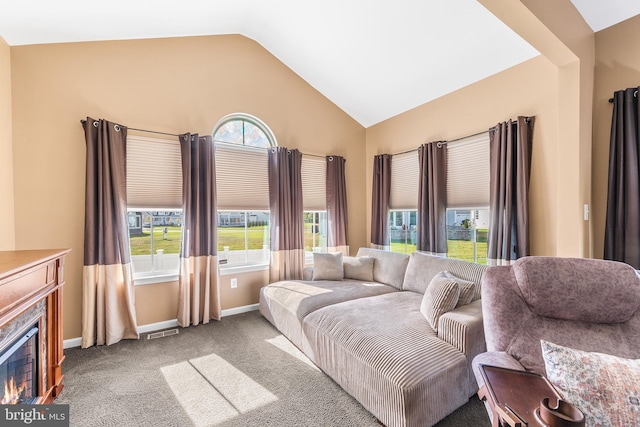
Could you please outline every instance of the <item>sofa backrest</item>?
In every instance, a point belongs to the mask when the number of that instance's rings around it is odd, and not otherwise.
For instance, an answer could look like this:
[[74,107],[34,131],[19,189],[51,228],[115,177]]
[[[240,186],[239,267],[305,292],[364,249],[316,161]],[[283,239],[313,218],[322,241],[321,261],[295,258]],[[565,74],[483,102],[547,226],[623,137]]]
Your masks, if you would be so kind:
[[482,283],[482,304],[487,350],[507,352],[527,369],[544,375],[545,370],[540,343],[541,339],[564,346],[585,351],[612,354],[620,357],[636,359],[640,358],[640,280],[632,267],[623,263],[591,259],[576,259],[549,257],[525,257],[516,261],[513,266],[490,267],[484,275]]
[[403,282],[402,289],[417,292],[424,294],[427,287],[435,275],[443,271],[450,271],[454,276],[476,283],[476,291],[473,300],[479,299],[481,295],[481,279],[483,274],[486,270],[488,266],[467,262],[467,261],[445,258],[418,252],[411,253],[406,273]]
[[392,286],[402,291],[402,286],[409,259],[409,255],[405,254],[391,252],[377,249],[360,247],[357,254],[358,257],[365,256],[373,257],[375,259],[373,269],[373,277],[374,281]]

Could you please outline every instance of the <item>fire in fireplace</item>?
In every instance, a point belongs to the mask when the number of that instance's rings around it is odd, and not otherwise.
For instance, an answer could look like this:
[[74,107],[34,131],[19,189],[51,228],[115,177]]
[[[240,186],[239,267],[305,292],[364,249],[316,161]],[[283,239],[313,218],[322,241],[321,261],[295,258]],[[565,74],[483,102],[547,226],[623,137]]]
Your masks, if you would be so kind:
[[37,398],[39,390],[38,389],[38,327],[33,326],[20,335],[10,343],[8,347],[0,352],[0,404],[26,404],[33,403]]

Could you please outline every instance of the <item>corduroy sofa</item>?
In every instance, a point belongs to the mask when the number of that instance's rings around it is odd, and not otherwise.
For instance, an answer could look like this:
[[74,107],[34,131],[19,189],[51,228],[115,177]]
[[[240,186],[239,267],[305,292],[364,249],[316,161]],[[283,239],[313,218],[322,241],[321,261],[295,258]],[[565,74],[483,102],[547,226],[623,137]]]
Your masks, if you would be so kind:
[[[485,351],[480,294],[480,282],[486,266],[418,253],[407,255],[361,247],[356,257],[344,258],[344,269],[332,280],[317,280],[318,262],[315,270],[305,270],[305,280],[281,281],[263,287],[260,296],[260,313],[311,359],[320,368],[384,424],[389,427],[410,426],[431,426],[467,402],[478,391],[471,364],[474,356]],[[464,302],[455,295],[457,307],[434,317],[425,305],[427,300],[441,302],[441,294],[433,294],[434,283],[442,283],[443,272],[467,285],[468,299]],[[371,264],[371,275],[363,274],[362,264]]]

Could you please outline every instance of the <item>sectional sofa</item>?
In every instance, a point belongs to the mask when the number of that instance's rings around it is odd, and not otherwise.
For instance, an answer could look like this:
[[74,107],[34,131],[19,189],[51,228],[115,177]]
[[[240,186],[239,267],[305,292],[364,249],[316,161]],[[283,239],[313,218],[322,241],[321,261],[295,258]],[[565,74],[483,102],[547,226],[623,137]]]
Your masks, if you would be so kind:
[[389,427],[433,425],[467,402],[478,391],[471,364],[473,357],[485,350],[480,294],[480,282],[486,266],[418,253],[407,255],[360,247],[356,257],[343,257],[339,254],[314,254],[314,268],[305,270],[305,280],[283,281],[270,284],[262,288],[260,296],[260,313],[311,359],[321,369],[356,399],[382,423]]

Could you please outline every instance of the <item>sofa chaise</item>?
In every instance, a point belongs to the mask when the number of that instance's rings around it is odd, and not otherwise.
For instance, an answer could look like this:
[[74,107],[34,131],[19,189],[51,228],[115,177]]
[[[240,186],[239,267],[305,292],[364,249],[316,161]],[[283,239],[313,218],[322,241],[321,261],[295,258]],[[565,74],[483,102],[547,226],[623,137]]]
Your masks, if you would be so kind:
[[281,281],[262,287],[260,297],[260,313],[339,385],[356,399],[382,423],[389,427],[433,425],[467,402],[478,390],[470,362],[476,355],[485,351],[480,294],[480,282],[486,266],[419,253],[408,255],[361,247],[356,257],[329,256],[330,269],[323,264],[328,254],[317,255],[313,269],[305,269],[305,280]]

